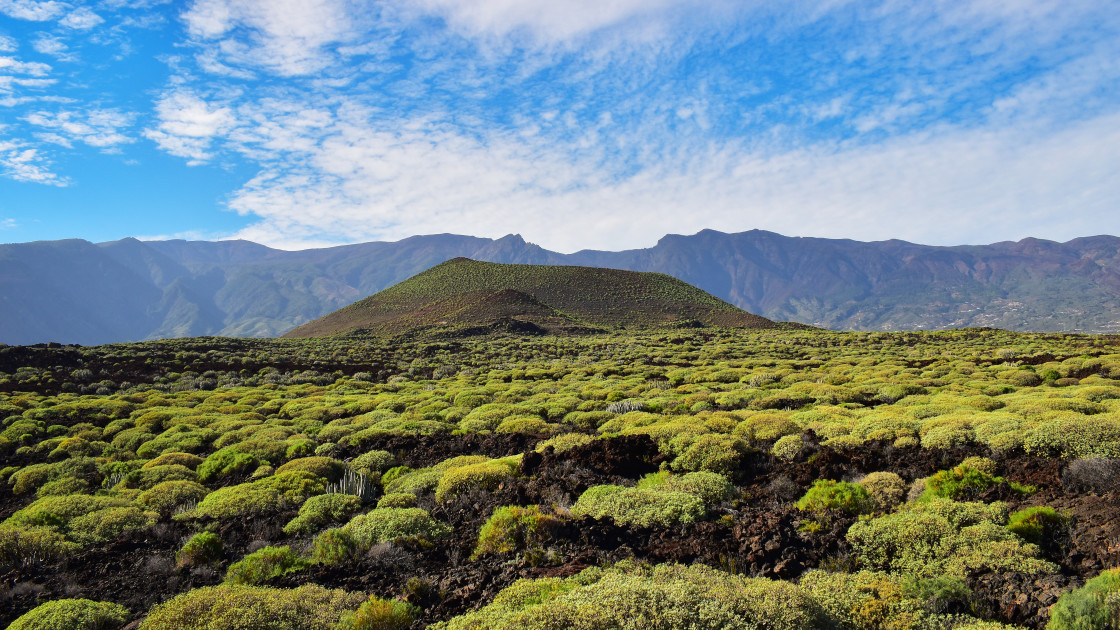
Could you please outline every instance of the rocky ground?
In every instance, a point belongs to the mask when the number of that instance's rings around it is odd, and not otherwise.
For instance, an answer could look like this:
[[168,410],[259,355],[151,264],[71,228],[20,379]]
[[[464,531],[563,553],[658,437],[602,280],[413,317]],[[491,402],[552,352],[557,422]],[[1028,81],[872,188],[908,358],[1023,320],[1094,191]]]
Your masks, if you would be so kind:
[[[428,466],[456,455],[481,454],[494,457],[523,453],[522,474],[493,492],[470,491],[443,505],[425,500],[419,505],[455,528],[454,538],[434,546],[380,544],[356,564],[340,567],[314,567],[276,579],[275,587],[313,582],[328,587],[403,597],[424,608],[415,628],[482,606],[503,588],[522,577],[569,576],[589,566],[631,557],[656,562],[704,563],[730,572],[794,580],[808,568],[852,566],[844,536],[854,518],[836,512],[819,532],[798,532],[803,516],[792,504],[816,479],[851,479],[870,472],[889,469],[909,481],[953,466],[972,454],[996,458],[1006,479],[1039,487],[1029,496],[1016,495],[1004,485],[990,489],[980,500],[1006,500],[1015,508],[1046,504],[1070,516],[1070,526],[1061,536],[1042,545],[1047,558],[1061,566],[1061,573],[1040,579],[1013,573],[971,575],[969,584],[990,617],[1034,628],[1043,628],[1056,597],[1106,568],[1120,564],[1120,492],[1069,493],[1062,483],[1063,461],[1019,455],[1001,458],[978,447],[949,450],[898,449],[886,444],[871,444],[851,453],[820,447],[809,437],[813,456],[788,465],[760,452],[743,458],[736,482],[744,498],[718,507],[705,521],[662,530],[618,526],[608,521],[569,519],[555,531],[549,554],[490,556],[469,560],[480,528],[496,506],[537,504],[561,512],[592,484],[629,483],[658,468],[663,458],[649,437],[635,436],[602,440],[562,453],[531,451],[535,439],[524,435],[397,437],[363,447],[393,451],[409,467]],[[216,567],[176,569],[174,555],[192,531],[190,525],[164,521],[138,535],[80,553],[56,568],[25,567],[0,575],[0,624],[6,624],[47,598],[78,597],[119,602],[139,614],[164,600],[195,587],[220,583],[226,567],[248,552],[270,544],[310,545],[310,536],[291,539],[280,530],[295,513],[288,512],[224,522],[219,533],[225,544],[225,560]],[[13,497],[8,486],[0,486],[0,520],[31,501],[28,497]],[[358,453],[338,452],[333,455],[345,459]]]

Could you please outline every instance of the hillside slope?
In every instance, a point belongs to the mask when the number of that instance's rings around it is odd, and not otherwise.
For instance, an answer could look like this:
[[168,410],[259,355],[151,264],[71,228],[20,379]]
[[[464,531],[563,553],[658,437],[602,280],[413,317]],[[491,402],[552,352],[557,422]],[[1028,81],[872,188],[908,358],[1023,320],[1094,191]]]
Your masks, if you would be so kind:
[[285,337],[315,337],[358,331],[380,334],[396,334],[421,327],[434,326],[487,326],[510,319],[537,329],[560,330],[594,327],[647,326],[692,319],[710,325],[762,328],[774,327],[774,323],[743,311],[677,279],[663,274],[574,266],[536,265],[491,263],[457,257],[333,313],[289,331]]

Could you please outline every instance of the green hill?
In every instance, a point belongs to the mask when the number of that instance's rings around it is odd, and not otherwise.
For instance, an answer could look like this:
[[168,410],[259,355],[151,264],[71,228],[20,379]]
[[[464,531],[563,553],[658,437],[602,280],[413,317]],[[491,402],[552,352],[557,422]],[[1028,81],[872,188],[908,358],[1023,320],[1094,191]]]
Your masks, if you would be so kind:
[[284,337],[316,337],[358,332],[379,335],[398,334],[424,327],[512,327],[517,330],[561,332],[592,328],[644,327],[691,321],[722,327],[773,328],[776,323],[741,310],[685,282],[664,274],[589,267],[487,263],[458,257],[438,265],[374,295],[290,331]]

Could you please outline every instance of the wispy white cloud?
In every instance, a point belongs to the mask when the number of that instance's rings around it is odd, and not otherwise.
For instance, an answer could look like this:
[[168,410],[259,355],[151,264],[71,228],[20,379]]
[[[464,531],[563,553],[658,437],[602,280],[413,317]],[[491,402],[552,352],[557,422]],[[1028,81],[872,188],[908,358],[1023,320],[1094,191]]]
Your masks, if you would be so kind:
[[49,0],[45,1],[27,0],[0,0],[0,12],[13,18],[34,21],[45,21],[54,19],[65,12],[68,7],[66,3]]
[[75,30],[88,30],[104,22],[104,19],[87,7],[79,7],[65,15],[59,22],[60,25]]
[[36,111],[25,116],[24,120],[30,124],[54,132],[39,135],[43,140],[71,147],[71,141],[78,141],[94,147],[106,149],[122,144],[133,142],[133,138],[121,132],[131,126],[132,116],[115,109],[94,109],[86,112],[64,111],[56,112]]
[[24,62],[12,57],[0,56],[0,72],[8,72],[42,77],[46,75],[51,69],[50,65],[39,62]]
[[159,147],[170,154],[188,159],[188,164],[197,165],[209,160],[211,156],[209,151],[212,139],[230,128],[235,121],[232,109],[219,105],[212,105],[191,91],[177,90],[163,96],[156,106],[157,126],[144,132],[145,136],[157,143]]
[[358,34],[353,23],[361,19],[360,11],[363,5],[351,5],[343,0],[196,0],[182,17],[190,33],[200,41],[207,43],[208,49],[202,55],[203,61],[213,67],[230,66],[257,67],[285,76],[308,75],[329,65],[332,57],[331,45],[350,41]]
[[18,42],[14,38],[2,35],[0,35],[0,52],[15,52],[18,48]]
[[52,56],[62,61],[71,62],[75,61],[77,57],[69,51],[67,44],[60,38],[44,34],[36,38],[32,43],[33,49],[41,54]]
[[18,224],[15,219],[9,218],[0,219],[0,229],[12,229],[18,227]]
[[68,180],[51,171],[51,162],[47,157],[41,154],[39,150],[18,139],[0,139],[0,174],[15,180],[57,186],[68,186]]

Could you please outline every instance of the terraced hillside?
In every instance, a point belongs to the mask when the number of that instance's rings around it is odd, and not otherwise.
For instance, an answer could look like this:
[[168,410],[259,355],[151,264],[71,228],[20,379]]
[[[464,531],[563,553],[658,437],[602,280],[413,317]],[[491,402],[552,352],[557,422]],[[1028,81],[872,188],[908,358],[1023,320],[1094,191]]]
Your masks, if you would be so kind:
[[742,328],[774,328],[776,323],[741,310],[697,288],[668,275],[588,267],[486,263],[457,257],[356,303],[290,331],[285,337],[317,337],[357,332],[388,336],[427,327],[499,327],[527,332],[569,331],[655,325],[692,321],[707,325]]

